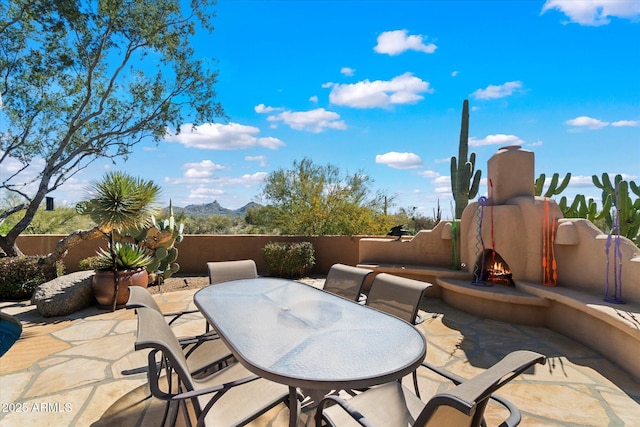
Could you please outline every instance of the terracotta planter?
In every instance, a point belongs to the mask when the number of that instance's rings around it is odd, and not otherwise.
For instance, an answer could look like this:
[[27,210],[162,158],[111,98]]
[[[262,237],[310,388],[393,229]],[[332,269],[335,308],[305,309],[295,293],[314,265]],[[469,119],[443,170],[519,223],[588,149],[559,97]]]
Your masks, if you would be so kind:
[[[147,288],[148,284],[148,274],[145,268],[135,270],[117,271],[119,285],[118,296],[116,303],[117,307],[121,307],[125,305],[129,297],[128,286],[139,286]],[[96,271],[93,280],[92,287],[94,295],[99,305],[109,308],[112,307],[114,291],[115,291],[113,273],[112,271]]]

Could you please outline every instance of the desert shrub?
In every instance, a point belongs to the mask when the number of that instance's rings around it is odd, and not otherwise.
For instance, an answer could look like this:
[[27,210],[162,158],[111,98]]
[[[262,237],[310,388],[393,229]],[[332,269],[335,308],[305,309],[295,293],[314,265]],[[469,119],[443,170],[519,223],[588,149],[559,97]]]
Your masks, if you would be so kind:
[[83,259],[79,261],[78,266],[80,270],[96,270],[100,268],[100,257],[96,256],[91,256]]
[[44,262],[44,258],[37,256],[21,256],[17,257],[8,257],[0,258],[0,301],[16,301],[29,299],[37,286],[53,279],[64,273],[64,266],[61,261],[51,266],[47,266]]
[[315,264],[314,249],[313,245],[309,242],[269,242],[263,247],[263,251],[265,266],[271,276],[287,278],[299,278],[307,275]]

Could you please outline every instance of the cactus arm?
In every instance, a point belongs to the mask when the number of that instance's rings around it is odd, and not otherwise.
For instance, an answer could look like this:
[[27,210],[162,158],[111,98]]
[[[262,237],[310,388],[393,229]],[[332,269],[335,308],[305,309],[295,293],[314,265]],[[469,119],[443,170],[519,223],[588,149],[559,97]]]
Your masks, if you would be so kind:
[[535,180],[534,185],[534,189],[535,189],[534,193],[537,197],[542,195],[543,186],[545,182],[547,176],[543,173],[541,173],[539,177]]
[[555,194],[559,194],[560,192],[564,191],[570,182],[571,178],[571,173],[567,173],[564,178],[557,190],[559,192]]
[[474,176],[472,184],[469,193],[469,199],[472,199],[476,197],[478,193],[480,181],[481,179],[481,171],[477,170]]
[[554,173],[552,176],[550,184],[548,189],[546,193],[545,192],[545,197],[549,198],[550,197],[554,194],[553,191],[556,187],[558,183],[559,175],[558,173]]

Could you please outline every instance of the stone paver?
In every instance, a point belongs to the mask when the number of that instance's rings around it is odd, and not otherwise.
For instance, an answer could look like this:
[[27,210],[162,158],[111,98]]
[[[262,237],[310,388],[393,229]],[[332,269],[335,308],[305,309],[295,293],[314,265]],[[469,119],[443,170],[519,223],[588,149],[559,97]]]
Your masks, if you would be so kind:
[[[3,303],[0,308],[22,320],[25,334],[0,360],[0,425],[8,427],[39,426],[102,426],[157,425],[164,404],[156,399],[146,399],[146,374],[123,375],[122,371],[146,365],[146,353],[134,351],[136,323],[134,314],[131,310],[108,311],[92,308],[60,318],[44,319],[34,313],[36,307],[27,304]],[[422,305],[425,321],[417,327],[428,340],[427,360],[467,378],[487,368],[507,352],[521,348],[538,351],[548,356],[548,363],[522,375],[506,386],[503,392],[523,412],[522,426],[632,426],[640,420],[640,387],[638,381],[587,347],[544,328],[528,327],[481,319],[451,308],[440,300],[426,299]],[[168,312],[193,307],[193,290],[154,295],[161,307]],[[180,318],[175,327],[178,336],[203,332],[205,323],[197,313]],[[422,368],[419,372],[421,393],[424,399],[449,385]],[[254,427],[287,425],[288,413],[286,407],[277,407],[250,425]],[[503,416],[503,409],[490,405],[487,414],[489,424]],[[323,280],[313,280],[312,285],[321,286]],[[313,425],[306,413],[304,417],[308,425]]]

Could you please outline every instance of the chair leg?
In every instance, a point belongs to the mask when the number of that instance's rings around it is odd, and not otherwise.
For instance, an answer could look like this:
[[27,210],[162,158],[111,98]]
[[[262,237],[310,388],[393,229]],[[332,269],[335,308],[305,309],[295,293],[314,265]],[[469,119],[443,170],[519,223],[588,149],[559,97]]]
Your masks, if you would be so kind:
[[417,370],[414,370],[412,374],[414,387],[415,391],[417,397],[420,398],[419,388],[418,383],[418,379]]

